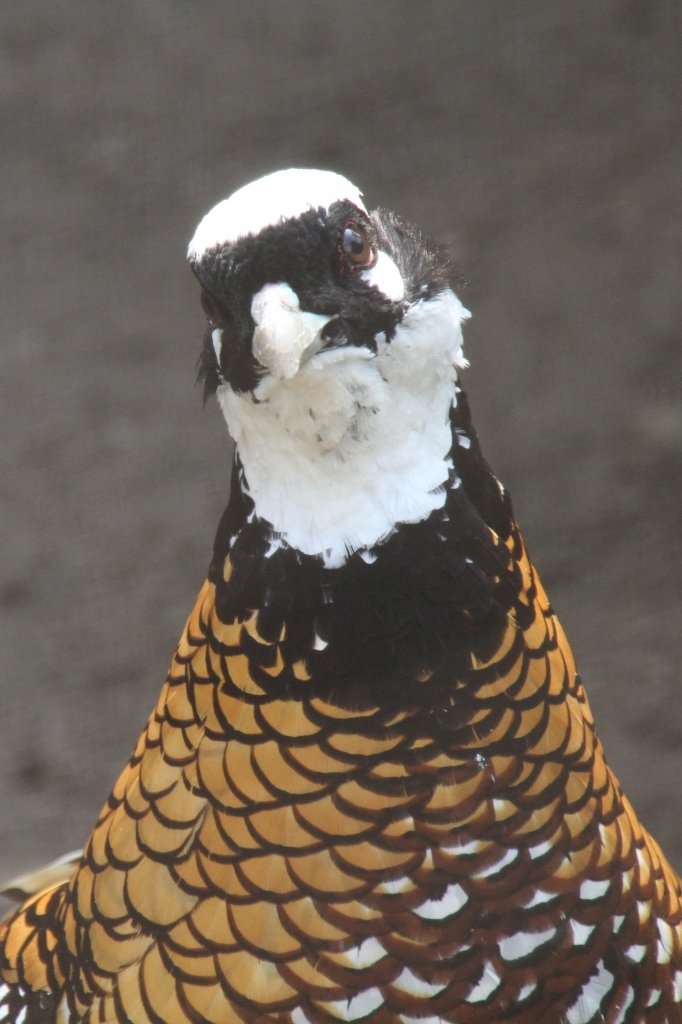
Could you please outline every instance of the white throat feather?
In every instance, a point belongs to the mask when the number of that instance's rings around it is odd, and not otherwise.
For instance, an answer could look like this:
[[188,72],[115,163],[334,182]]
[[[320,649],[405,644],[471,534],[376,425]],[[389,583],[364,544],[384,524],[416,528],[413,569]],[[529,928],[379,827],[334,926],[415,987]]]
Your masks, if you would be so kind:
[[467,365],[462,352],[461,324],[469,315],[450,289],[410,306],[390,342],[377,337],[377,354],[350,346],[317,353],[289,379],[264,378],[253,393],[235,393],[227,383],[218,389],[218,399],[239,453],[248,489],[258,516],[273,527],[276,550],[278,538],[304,554],[321,556],[328,568],[340,566],[353,551],[370,549],[391,535],[397,524],[419,522],[445,503],[445,485],[452,467],[448,455],[452,442],[448,411],[455,400],[456,370]]

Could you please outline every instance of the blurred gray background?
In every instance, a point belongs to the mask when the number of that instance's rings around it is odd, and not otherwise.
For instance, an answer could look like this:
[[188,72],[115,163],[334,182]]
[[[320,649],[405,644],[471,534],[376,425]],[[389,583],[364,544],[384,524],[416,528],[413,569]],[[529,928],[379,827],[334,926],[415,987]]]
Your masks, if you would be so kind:
[[211,205],[245,181],[283,165],[323,166],[344,172],[364,190],[368,203],[396,209],[448,245],[474,317],[467,331],[468,388],[487,456],[510,489],[528,544],[574,647],[610,759],[641,816],[682,868],[682,628],[682,345],[682,7],[678,0],[372,0],[278,0],[91,2],[26,0],[3,5],[0,14],[2,285],[1,397],[0,876],[8,876],[82,843],[157,696],[174,644],[208,565],[213,536],[227,493],[229,453],[226,431],[213,404],[204,411],[194,375],[204,321],[184,252],[197,220]]

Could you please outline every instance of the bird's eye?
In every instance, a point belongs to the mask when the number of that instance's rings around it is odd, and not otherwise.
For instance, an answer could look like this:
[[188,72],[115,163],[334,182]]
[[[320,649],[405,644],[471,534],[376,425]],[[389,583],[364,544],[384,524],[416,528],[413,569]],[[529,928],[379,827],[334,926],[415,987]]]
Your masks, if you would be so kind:
[[345,257],[353,266],[365,268],[371,266],[376,261],[376,253],[373,248],[365,228],[353,220],[345,225],[342,233],[341,248]]

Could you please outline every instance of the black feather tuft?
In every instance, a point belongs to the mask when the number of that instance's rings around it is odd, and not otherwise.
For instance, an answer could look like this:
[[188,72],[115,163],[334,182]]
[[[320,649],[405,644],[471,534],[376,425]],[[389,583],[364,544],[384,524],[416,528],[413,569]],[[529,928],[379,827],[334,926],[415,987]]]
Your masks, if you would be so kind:
[[203,384],[203,399],[204,405],[214,395],[221,381],[221,375],[218,367],[212,339],[212,327],[209,323],[205,332],[201,351],[197,363],[197,383]]
[[402,220],[393,212],[379,208],[372,212],[370,219],[375,230],[380,247],[389,253],[396,264],[405,284],[405,297],[408,302],[413,302],[431,297],[449,286],[450,265],[444,248],[436,245],[426,239],[418,228]]

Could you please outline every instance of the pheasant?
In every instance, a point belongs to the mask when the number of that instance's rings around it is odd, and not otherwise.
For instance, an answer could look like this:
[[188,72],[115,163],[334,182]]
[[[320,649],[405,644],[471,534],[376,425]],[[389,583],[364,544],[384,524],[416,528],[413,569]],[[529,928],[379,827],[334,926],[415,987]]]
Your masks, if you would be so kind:
[[607,764],[568,643],[529,558],[508,497],[482,456],[460,379],[463,368],[462,325],[469,315],[448,285],[444,256],[415,229],[384,209],[369,213],[356,186],[332,172],[294,169],[268,175],[240,189],[201,220],[188,251],[208,322],[200,368],[207,395],[215,393],[236,446],[230,499],[217,531],[210,570],[175,651],[159,700],[81,855],[23,888],[23,902],[0,929],[0,1022],[20,1024],[338,1024],[576,1024],[682,1022],[682,906],[680,881],[641,824]]

